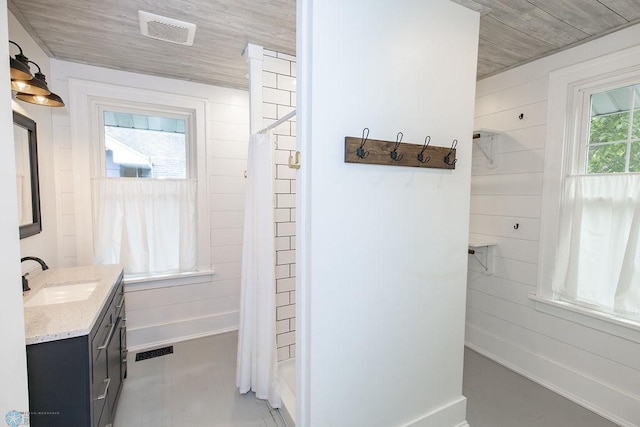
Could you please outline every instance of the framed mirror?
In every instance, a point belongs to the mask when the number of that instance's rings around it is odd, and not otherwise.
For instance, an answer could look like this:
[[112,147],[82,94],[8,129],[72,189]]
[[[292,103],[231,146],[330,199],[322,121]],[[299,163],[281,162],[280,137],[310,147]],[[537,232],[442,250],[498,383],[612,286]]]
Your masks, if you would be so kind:
[[19,233],[21,239],[40,233],[42,229],[39,190],[36,123],[31,119],[14,111],[13,115],[14,129],[14,141],[16,168],[16,180],[18,200]]

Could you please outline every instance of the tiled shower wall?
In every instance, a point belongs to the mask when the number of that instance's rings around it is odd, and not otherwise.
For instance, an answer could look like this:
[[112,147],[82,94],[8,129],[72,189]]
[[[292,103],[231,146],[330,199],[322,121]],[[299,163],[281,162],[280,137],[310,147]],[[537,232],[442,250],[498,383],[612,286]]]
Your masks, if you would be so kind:
[[[295,222],[296,194],[296,170],[288,167],[288,157],[296,152],[296,122],[294,117],[274,129],[273,136],[276,143],[275,158],[275,225],[276,239],[275,243],[276,257],[276,329],[277,355],[279,361],[295,357],[295,236],[296,226]],[[267,50],[264,50],[263,73],[263,121],[265,127],[295,109],[296,97],[295,75],[296,71],[296,57]]]

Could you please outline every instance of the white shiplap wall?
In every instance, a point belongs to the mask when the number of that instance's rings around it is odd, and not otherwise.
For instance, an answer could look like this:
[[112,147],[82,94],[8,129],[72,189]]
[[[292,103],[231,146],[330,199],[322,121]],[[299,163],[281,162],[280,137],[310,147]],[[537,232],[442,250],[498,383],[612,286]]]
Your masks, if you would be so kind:
[[[20,250],[21,256],[36,256],[41,258],[52,268],[58,265],[56,241],[58,225],[56,216],[48,213],[56,210],[55,184],[55,167],[53,163],[52,124],[52,112],[56,109],[46,108],[36,105],[14,100],[13,105],[14,110],[34,120],[37,125],[39,168],[38,166],[41,211],[48,214],[41,216],[42,226],[42,232],[24,239],[20,239]],[[15,18],[13,14],[8,12],[9,39],[18,43],[28,57],[39,65],[45,75],[50,76],[50,60]],[[26,262],[21,264],[23,273],[28,272],[32,277],[40,272],[40,266],[33,262]],[[17,52],[17,48],[13,47],[10,53]]]
[[[277,145],[275,152],[275,197],[276,295],[276,332],[277,356],[279,361],[295,357],[295,242],[296,226],[295,222],[296,194],[296,170],[288,167],[289,156],[295,153],[296,143],[296,116],[273,129],[274,139]],[[296,108],[296,58],[282,53],[264,50],[263,73],[263,125],[267,126],[284,116]]]
[[470,235],[489,237],[497,242],[493,275],[485,275],[473,257],[469,256],[466,332],[466,343],[470,347],[622,425],[640,426],[640,344],[537,311],[534,302],[527,297],[535,293],[538,282],[538,263],[540,240],[540,227],[545,147],[555,142],[546,140],[547,107],[549,72],[638,43],[640,28],[636,26],[478,82],[476,95],[475,128],[493,129],[504,133],[494,142],[499,166],[489,169],[482,153],[474,146],[471,187]]
[[[66,100],[70,99],[68,79],[74,78],[206,100],[206,153],[196,154],[206,157],[207,181],[207,199],[210,229],[198,231],[210,234],[210,251],[211,267],[216,273],[212,276],[198,277],[168,286],[164,283],[127,284],[128,346],[135,349],[226,331],[238,328],[242,233],[244,210],[246,157],[249,132],[249,101],[248,92],[113,70],[62,61],[52,60],[52,83],[55,91]],[[59,227],[59,262],[60,266],[75,266],[79,261],[76,243],[82,230],[78,228],[74,173],[71,117],[74,113],[72,106],[54,111],[53,136],[57,169],[56,174]],[[86,195],[85,203],[91,203],[90,196]]]

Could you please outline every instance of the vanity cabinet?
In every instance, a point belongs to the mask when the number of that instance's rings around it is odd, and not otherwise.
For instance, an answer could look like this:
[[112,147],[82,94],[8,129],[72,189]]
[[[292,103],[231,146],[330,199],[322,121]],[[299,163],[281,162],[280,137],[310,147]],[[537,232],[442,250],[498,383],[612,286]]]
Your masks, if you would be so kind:
[[106,427],[113,423],[119,396],[126,373],[126,333],[125,302],[122,272],[113,288],[107,296],[106,302],[89,334],[74,337],[27,345],[27,359],[29,392],[30,424],[33,427],[45,426]]

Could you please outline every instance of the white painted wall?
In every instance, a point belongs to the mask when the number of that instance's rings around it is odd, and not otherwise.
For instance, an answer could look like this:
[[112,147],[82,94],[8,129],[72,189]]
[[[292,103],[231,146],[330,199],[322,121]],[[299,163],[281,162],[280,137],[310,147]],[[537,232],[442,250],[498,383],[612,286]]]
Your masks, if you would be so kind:
[[[447,0],[379,0],[372,2],[315,1],[298,1],[298,138],[303,164],[298,177],[299,200],[298,231],[298,382],[297,426],[464,426],[466,401],[462,394],[462,376],[472,122],[479,15]],[[344,136],[360,136],[364,127],[371,128],[370,138],[395,141],[397,131],[404,131],[404,141],[419,143],[429,134],[433,145],[446,146],[458,138],[458,162],[454,171],[348,164],[344,163]]]
[[[165,93],[204,102],[206,106],[205,121],[206,152],[197,152],[198,159],[206,159],[207,180],[199,184],[207,187],[206,212],[210,220],[210,229],[200,231],[210,234],[210,264],[215,273],[212,278],[201,276],[174,282],[149,282],[127,285],[128,347],[135,349],[236,329],[238,324],[240,269],[247,143],[249,132],[248,92],[143,75],[61,61],[52,60],[52,73],[55,78],[56,92],[65,99],[72,99],[69,90],[69,79],[78,79],[150,91],[160,96]],[[90,262],[84,254],[78,252],[77,243],[83,241],[86,230],[76,225],[81,224],[79,207],[91,203],[89,191],[82,193],[77,180],[79,172],[74,161],[72,137],[74,133],[72,115],[79,114],[71,104],[53,118],[53,139],[55,148],[58,216],[60,225],[57,244],[61,266],[70,266]]]
[[[0,190],[0,259],[0,299],[4,305],[0,313],[0,335],[3,345],[0,373],[3,385],[0,389],[0,417],[4,418],[6,413],[12,410],[23,412],[28,411],[28,400],[24,326],[20,273],[20,250],[18,230],[17,197],[15,185],[1,185]],[[0,87],[0,98],[6,100],[0,103],[0,131],[4,138],[4,155],[0,157],[0,183],[15,183],[15,170],[13,144],[5,143],[13,140],[13,126],[9,71],[7,67],[1,67],[0,72],[0,81],[8,82]],[[0,0],[0,55],[6,59],[9,55],[7,6],[5,0]]]
[[[20,101],[14,101],[13,106],[15,110],[35,121],[37,126],[39,169],[39,178],[41,205],[42,233],[20,240],[20,248],[21,256],[37,256],[44,260],[50,268],[58,265],[57,235],[58,225],[56,211],[56,197],[55,166],[52,132],[52,116],[56,113],[56,109],[34,105]],[[51,88],[50,59],[35,42],[19,23],[11,12],[8,12],[9,38],[19,44],[28,58],[38,64],[45,75]],[[23,273],[29,271],[32,276],[40,272],[40,266],[33,262],[26,262],[21,266]],[[12,44],[10,52],[15,54],[19,51]],[[32,72],[38,71],[36,67],[32,65]]]
[[[622,425],[640,426],[640,344],[567,320],[537,311],[535,303],[527,295],[537,293],[539,246],[554,245],[552,239],[540,240],[541,207],[545,196],[543,192],[544,168],[545,150],[559,142],[547,140],[549,74],[553,71],[638,44],[640,39],[640,26],[634,26],[580,46],[508,71],[478,82],[475,115],[475,128],[487,128],[505,132],[496,144],[498,152],[498,168],[487,168],[485,159],[479,150],[474,150],[471,185],[470,230],[472,234],[489,237],[497,242],[494,274],[488,277],[480,272],[480,267],[474,260],[469,263],[466,342],[470,347]],[[518,118],[520,113],[524,114],[523,121]],[[519,229],[512,228],[518,222]]]

